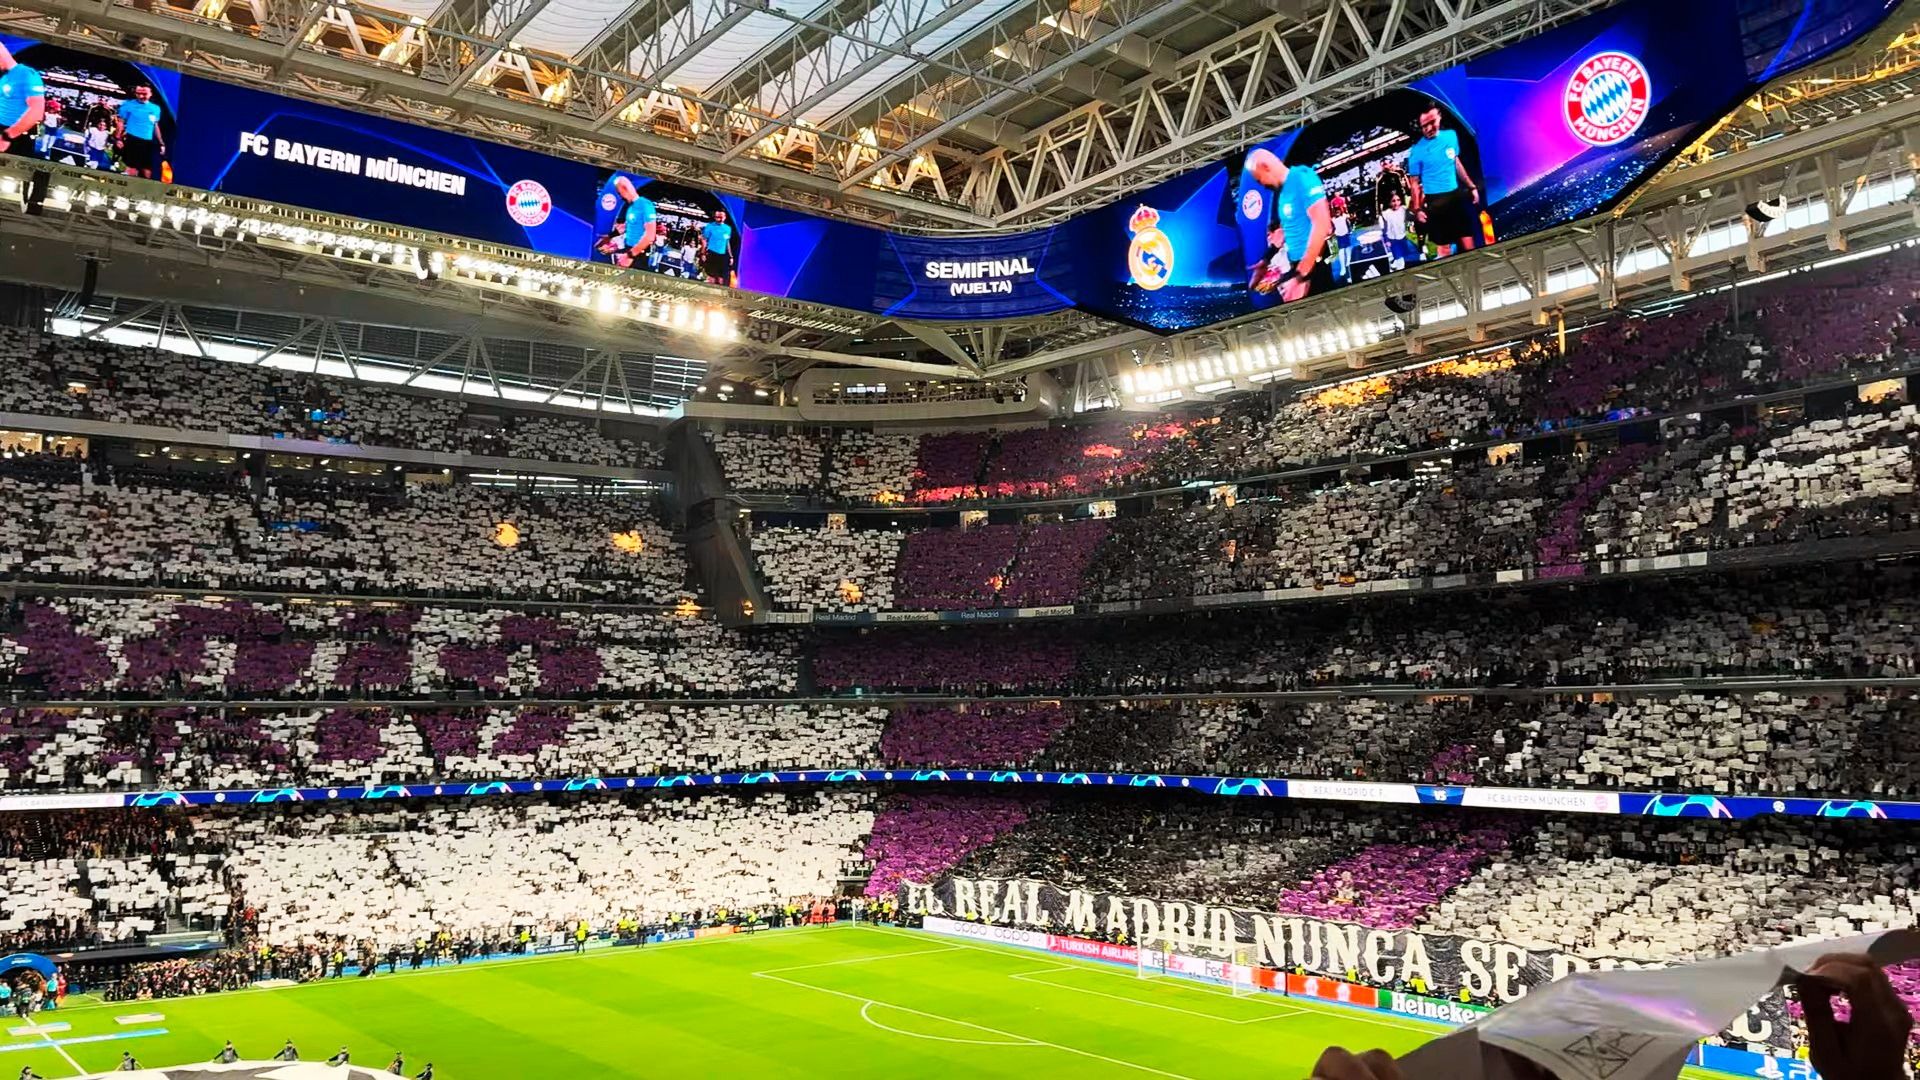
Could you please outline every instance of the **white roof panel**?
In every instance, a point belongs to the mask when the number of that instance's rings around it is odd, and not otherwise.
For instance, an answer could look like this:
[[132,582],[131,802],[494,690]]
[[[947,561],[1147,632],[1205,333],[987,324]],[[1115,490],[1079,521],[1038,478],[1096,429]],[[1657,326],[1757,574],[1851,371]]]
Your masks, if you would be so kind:
[[529,26],[518,35],[517,42],[522,46],[567,56],[574,55],[607,28],[623,19],[632,9],[632,0],[550,0]]

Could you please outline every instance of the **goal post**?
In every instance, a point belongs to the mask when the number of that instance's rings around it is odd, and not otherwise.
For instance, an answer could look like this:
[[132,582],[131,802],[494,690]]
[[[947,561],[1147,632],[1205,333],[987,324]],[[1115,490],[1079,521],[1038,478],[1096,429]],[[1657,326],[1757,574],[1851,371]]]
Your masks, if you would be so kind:
[[1136,948],[1137,976],[1142,979],[1165,978],[1175,973],[1173,963],[1174,952],[1170,940],[1161,938],[1142,940]]
[[1201,941],[1178,941],[1173,938],[1155,935],[1142,940],[1136,948],[1136,969],[1138,978],[1147,979],[1177,977],[1228,988],[1234,997],[1252,996],[1260,992],[1257,977],[1259,970],[1256,950],[1253,945],[1236,943],[1230,945]]

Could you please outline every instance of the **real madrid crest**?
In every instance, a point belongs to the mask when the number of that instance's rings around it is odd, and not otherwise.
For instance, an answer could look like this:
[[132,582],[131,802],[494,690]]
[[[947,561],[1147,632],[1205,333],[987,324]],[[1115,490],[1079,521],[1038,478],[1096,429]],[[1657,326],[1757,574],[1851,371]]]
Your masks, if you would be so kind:
[[1174,263],[1174,249],[1170,240],[1157,226],[1161,216],[1154,208],[1141,204],[1129,219],[1129,229],[1133,235],[1128,255],[1130,275],[1135,284],[1148,291],[1158,290],[1169,283]]

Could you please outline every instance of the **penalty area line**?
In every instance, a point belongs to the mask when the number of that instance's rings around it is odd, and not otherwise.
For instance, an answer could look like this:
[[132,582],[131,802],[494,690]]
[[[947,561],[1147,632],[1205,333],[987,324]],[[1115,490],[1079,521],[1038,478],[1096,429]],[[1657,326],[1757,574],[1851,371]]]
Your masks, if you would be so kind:
[[994,1045],[1044,1047],[1104,1062],[1108,1064],[1178,1080],[1195,1080],[1189,1077],[1150,1066],[983,1025],[856,994],[810,984],[763,972],[756,972],[754,976],[765,978],[791,986],[838,997],[863,1004],[863,1019],[879,1027],[864,1010],[877,1006],[999,1036],[1011,1041]]
[[[1040,1045],[1032,1040],[1016,1036],[1017,1041],[1002,1039],[996,1040],[974,1039],[966,1039],[915,1032],[889,1026],[873,1018],[870,1013],[877,1003],[870,1001],[861,1006],[860,1015],[867,1023],[881,1030],[907,1037],[952,1043],[988,1046],[1033,1046]],[[880,1008],[893,1008],[893,1006],[881,1005]]]
[[770,975],[787,972],[895,959],[916,956],[937,954],[961,950],[959,945],[947,945],[939,947],[901,952],[862,956],[831,961],[774,968],[751,973],[755,975]]
[[1089,969],[1072,966],[1056,966],[1035,971],[1014,973],[1007,976],[1011,980],[1028,982],[1050,988],[1101,997],[1110,1000],[1159,1009],[1233,1025],[1243,1025],[1267,1022],[1306,1014],[1305,1010],[1284,1006],[1268,1011],[1266,1015],[1245,1019],[1236,1019],[1208,1012],[1147,1000],[1137,997],[1048,981],[1044,976],[1062,972],[1083,972]]

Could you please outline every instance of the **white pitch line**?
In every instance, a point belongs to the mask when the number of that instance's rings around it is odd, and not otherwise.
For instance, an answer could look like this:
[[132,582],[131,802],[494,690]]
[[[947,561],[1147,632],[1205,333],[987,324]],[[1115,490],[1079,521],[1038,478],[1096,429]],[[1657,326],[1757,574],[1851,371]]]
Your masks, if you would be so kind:
[[993,1034],[1012,1040],[1028,1040],[1022,1043],[1010,1043],[1006,1045],[1045,1047],[1108,1063],[1120,1067],[1150,1073],[1175,1080],[1195,1080],[1190,1077],[1149,1066],[1027,1036],[935,1013],[923,1011],[868,997],[788,979],[778,975],[756,972],[755,975],[800,988],[831,995],[870,1006],[877,1005],[898,1011]]
[[[1358,1008],[1327,1003],[1313,999],[1288,996],[1286,1000],[1294,1007],[1305,1013],[1331,1016],[1352,1021],[1431,1035],[1451,1028],[1437,1023],[1408,1018],[1376,1017],[1363,1014]],[[1032,950],[1010,945],[993,947],[964,943],[955,943],[961,948],[1008,956],[1031,955]],[[928,936],[925,931],[875,926],[873,930],[895,936],[916,937]],[[1086,961],[1086,970],[1108,970],[1095,961]]]
[[[989,1046],[1035,1046],[1040,1044],[1024,1037],[1016,1037],[1019,1041],[969,1039],[965,1039],[914,1032],[889,1026],[874,1019],[869,1013],[876,1003],[869,1002],[861,1007],[860,1014],[863,1020],[881,1030],[907,1037],[962,1044]],[[881,1008],[892,1008],[883,1004]]]
[[[762,940],[769,935],[815,934],[828,932],[831,928],[824,926],[805,926],[778,929],[754,934],[742,933],[662,942],[639,946],[607,947],[583,954],[569,952],[534,956],[509,956],[464,965],[443,963],[420,969],[386,973],[373,976],[376,980],[423,977],[495,969],[503,965],[518,966],[561,961],[643,955],[666,949],[695,946],[716,946],[723,943]],[[352,986],[360,984],[357,977],[314,979],[289,986],[255,987],[219,992],[217,996],[223,1000],[240,994],[293,993],[334,985]],[[64,1015],[82,1011],[127,1007],[130,1002],[102,1002],[62,1007],[59,1011]],[[150,1003],[185,1000],[181,996],[150,999]],[[926,940],[921,935],[912,935],[919,940]]]
[[74,1070],[73,1076],[85,1076],[89,1071],[81,1066],[66,1050],[63,1045],[54,1041],[49,1034],[42,1032],[41,1037],[49,1047],[53,1048]]
[[782,967],[753,972],[754,975],[769,975],[780,973],[886,960],[959,951],[960,945],[946,945],[941,947],[895,953],[870,955],[825,962]]
[[1051,988],[1102,997],[1111,1000],[1160,1009],[1235,1025],[1253,1024],[1305,1014],[1304,1010],[1290,1008],[1285,1011],[1274,1011],[1265,1016],[1248,1019],[1232,1019],[1212,1013],[1199,1011],[1133,997],[1047,981],[1039,976],[1057,972],[1076,972],[1084,969],[1072,967],[1055,967],[1033,972],[1010,974],[1010,979],[1035,983]]

